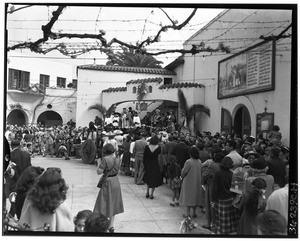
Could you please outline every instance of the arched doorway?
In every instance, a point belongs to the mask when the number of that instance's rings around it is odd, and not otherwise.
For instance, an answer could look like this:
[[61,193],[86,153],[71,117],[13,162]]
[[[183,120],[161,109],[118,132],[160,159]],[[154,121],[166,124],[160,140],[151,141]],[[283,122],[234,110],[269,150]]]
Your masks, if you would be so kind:
[[224,133],[231,134],[232,132],[232,118],[230,113],[227,109],[223,108],[221,110],[221,132],[226,132]]
[[61,117],[57,112],[53,111],[46,111],[39,115],[39,116],[37,120],[37,123],[39,123],[46,127],[46,126],[48,127],[62,125],[63,121]]
[[26,125],[26,113],[25,115],[24,111],[17,109],[13,110],[12,110],[7,117],[7,121],[6,119],[7,124],[15,125],[20,126]]
[[234,126],[233,126],[235,135],[236,134],[240,134],[241,138],[244,134],[248,135],[251,135],[251,120],[250,115],[248,110],[245,106],[241,106],[236,112],[234,119]]

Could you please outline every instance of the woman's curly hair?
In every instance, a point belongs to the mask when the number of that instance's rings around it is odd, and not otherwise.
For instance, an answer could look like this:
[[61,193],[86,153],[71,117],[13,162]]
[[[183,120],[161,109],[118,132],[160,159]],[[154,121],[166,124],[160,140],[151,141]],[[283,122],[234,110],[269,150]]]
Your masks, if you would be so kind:
[[45,169],[41,167],[29,166],[23,171],[21,175],[18,179],[16,184],[16,188],[15,191],[18,192],[24,193],[28,191],[31,188],[38,176],[42,174],[44,170]]
[[60,168],[47,168],[46,171],[41,174],[36,181],[31,189],[27,192],[28,199],[32,201],[34,207],[38,209],[42,213],[55,213],[56,208],[65,201],[68,187],[66,184],[64,179],[62,177]]

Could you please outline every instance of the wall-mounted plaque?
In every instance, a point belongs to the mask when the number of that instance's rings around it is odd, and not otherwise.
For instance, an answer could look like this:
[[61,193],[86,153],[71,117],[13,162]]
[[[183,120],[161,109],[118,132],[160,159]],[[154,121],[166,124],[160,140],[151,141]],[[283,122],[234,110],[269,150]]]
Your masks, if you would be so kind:
[[219,61],[218,86],[218,99],[226,98],[254,93],[272,90],[275,88],[274,80],[275,60],[275,41],[265,41],[239,53],[223,60]]

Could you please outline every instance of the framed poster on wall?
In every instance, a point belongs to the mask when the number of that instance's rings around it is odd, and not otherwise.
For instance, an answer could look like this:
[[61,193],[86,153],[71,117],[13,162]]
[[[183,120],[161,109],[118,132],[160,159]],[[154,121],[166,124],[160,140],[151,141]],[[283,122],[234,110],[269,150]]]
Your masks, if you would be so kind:
[[267,135],[271,130],[274,124],[274,113],[270,113],[264,112],[265,113],[261,113],[257,114],[257,119],[256,117],[257,122],[256,127],[256,135],[259,133],[263,133],[263,136],[266,140],[267,136]]
[[219,61],[218,72],[218,99],[226,98],[265,91],[274,90],[275,86],[275,48],[275,41],[265,41],[230,57],[223,60]]

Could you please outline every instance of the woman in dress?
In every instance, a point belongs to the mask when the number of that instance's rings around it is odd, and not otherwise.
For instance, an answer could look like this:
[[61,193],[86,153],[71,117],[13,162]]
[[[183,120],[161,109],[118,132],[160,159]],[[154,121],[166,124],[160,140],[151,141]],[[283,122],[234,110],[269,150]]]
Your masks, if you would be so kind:
[[27,196],[24,202],[19,223],[21,225],[26,225],[30,230],[39,231],[49,230],[50,231],[56,231],[73,232],[74,230],[73,218],[71,210],[68,205],[64,201],[66,200],[68,187],[67,186],[64,179],[62,177],[60,168],[47,168],[45,172],[42,173],[27,194]]
[[236,233],[239,219],[237,209],[233,206],[233,202],[234,194],[230,190],[232,180],[233,172],[229,169],[233,168],[233,162],[231,158],[226,155],[220,163],[220,170],[215,173],[213,181],[212,199],[211,206],[215,208],[216,216],[216,228],[218,234],[231,234]]
[[98,175],[102,174],[105,169],[110,170],[108,174],[107,181],[103,185],[98,194],[94,208],[93,212],[94,214],[103,215],[110,219],[109,230],[110,232],[114,232],[114,223],[115,215],[124,212],[123,202],[122,198],[121,189],[120,183],[117,175],[120,168],[120,159],[116,158],[115,149],[112,144],[109,143],[103,146],[103,155],[102,159],[98,159],[98,163],[97,172]]
[[180,204],[187,207],[186,212],[186,216],[191,216],[190,214],[191,208],[193,211],[193,218],[197,218],[196,211],[196,206],[202,206],[203,204],[202,198],[201,175],[202,162],[199,158],[199,151],[197,147],[191,147],[190,152],[190,158],[184,164],[184,166],[181,172],[181,178],[183,179],[182,186],[179,199]]
[[97,132],[93,122],[89,122],[89,127],[87,131],[87,138],[82,145],[82,158],[83,162],[89,164],[93,164],[95,160],[96,154],[96,146]]
[[161,152],[161,147],[157,144],[159,143],[159,139],[157,135],[155,135],[150,138],[149,145],[148,144],[145,148],[143,158],[145,172],[144,177],[144,181],[146,184],[146,198],[154,199],[152,198],[154,198],[153,193],[154,195],[155,188],[160,186],[163,184],[162,175],[160,167],[158,160],[158,157]]

